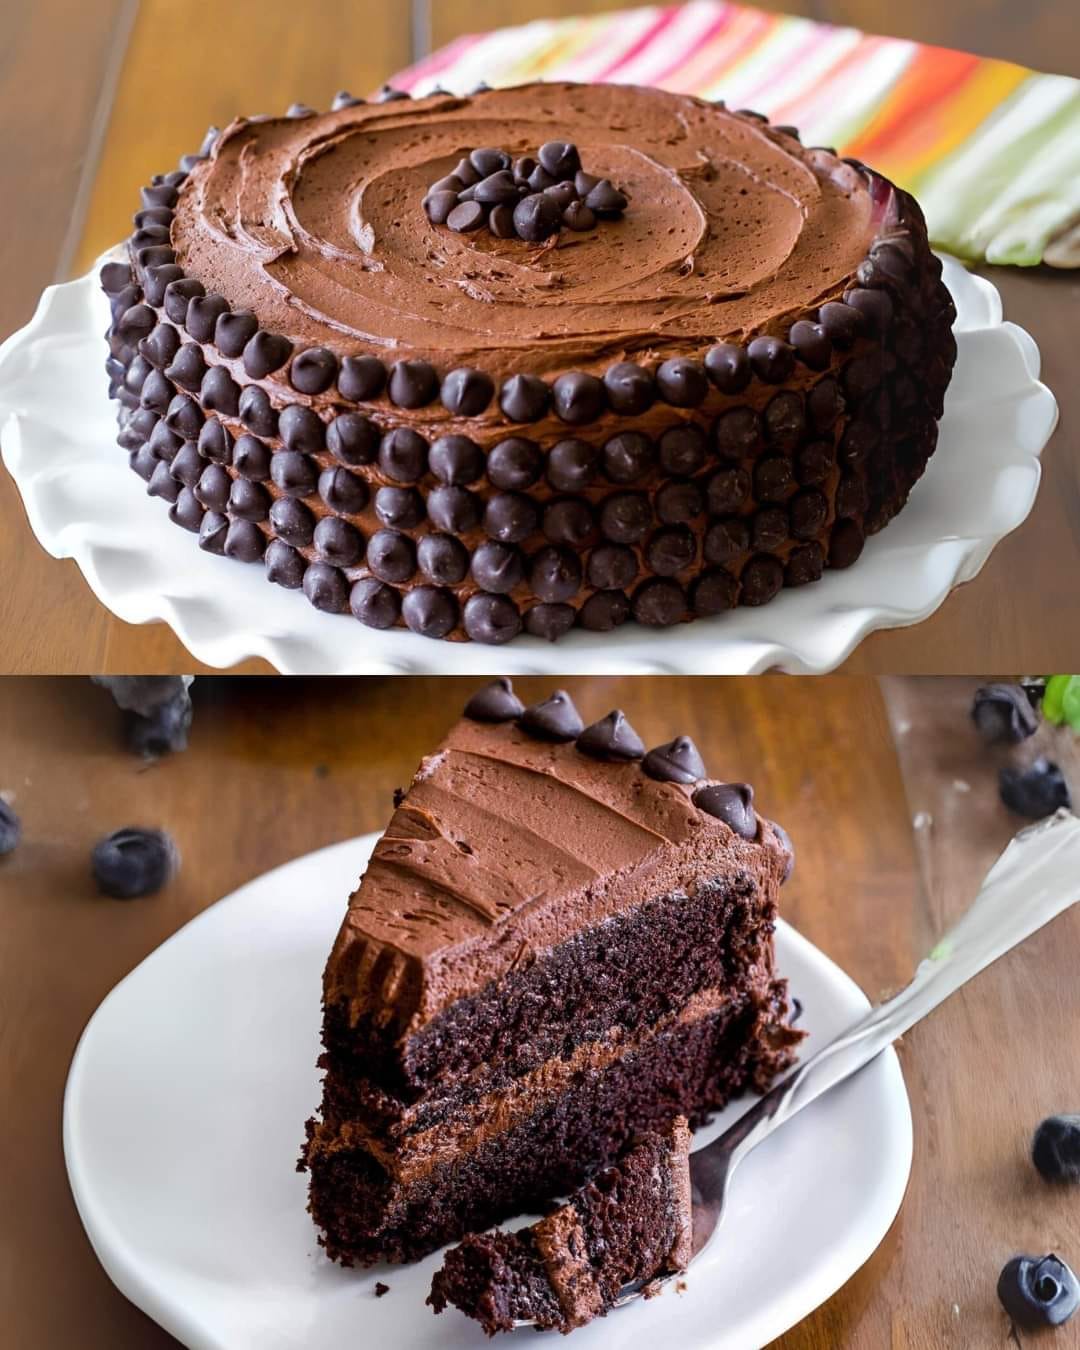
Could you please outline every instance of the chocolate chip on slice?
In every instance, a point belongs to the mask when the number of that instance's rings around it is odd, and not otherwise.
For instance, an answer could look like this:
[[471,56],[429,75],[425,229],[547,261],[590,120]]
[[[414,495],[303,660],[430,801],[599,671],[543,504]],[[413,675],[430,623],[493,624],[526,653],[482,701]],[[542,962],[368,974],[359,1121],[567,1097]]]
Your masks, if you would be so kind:
[[708,383],[703,366],[694,361],[683,358],[675,358],[663,362],[656,371],[656,385],[660,395],[668,404],[678,407],[694,407],[700,404],[708,391]]
[[273,539],[267,546],[264,559],[267,580],[286,589],[300,589],[306,567],[306,561],[296,549],[279,539]]
[[390,367],[388,390],[391,402],[399,406],[412,410],[430,404],[438,394],[438,378],[434,369],[428,362],[421,360],[400,360]]
[[529,422],[538,420],[547,410],[550,394],[547,384],[539,377],[527,374],[517,374],[505,381],[500,392],[500,406],[504,414],[513,421]]
[[573,597],[580,589],[582,578],[582,566],[577,554],[566,547],[546,546],[535,554],[531,561],[528,580],[530,589],[539,600],[550,603],[562,603]]
[[645,753],[644,743],[629,723],[621,709],[615,709],[598,721],[586,728],[577,739],[577,748],[584,753],[602,760],[627,762],[641,759]]
[[469,597],[463,608],[462,619],[466,634],[474,641],[492,645],[500,645],[513,639],[521,630],[522,625],[520,613],[516,604],[505,595],[479,592]]
[[342,360],[338,378],[338,390],[342,397],[353,402],[362,402],[377,398],[385,386],[387,378],[386,368],[378,358],[373,356],[347,357]]
[[499,205],[515,205],[519,198],[519,190],[509,169],[502,169],[488,175],[475,185],[473,193],[474,202],[492,206]]
[[483,371],[468,367],[459,367],[449,372],[443,379],[441,389],[441,400],[445,408],[453,414],[468,417],[476,416],[486,409],[494,394],[494,385],[490,376]]
[[614,411],[626,415],[635,415],[646,411],[654,402],[655,390],[652,375],[640,365],[630,362],[618,362],[609,367],[603,378],[608,400]]
[[572,182],[558,182],[543,191],[558,204],[560,211],[564,213],[564,219],[566,209],[573,203],[577,201],[577,196]]
[[649,776],[662,781],[670,781],[689,784],[706,777],[706,769],[697,747],[689,737],[681,736],[648,752],[643,761],[643,769]]
[[334,383],[338,368],[337,357],[325,347],[312,347],[302,351],[295,356],[290,367],[289,377],[293,387],[300,392],[312,395],[322,393]]
[[313,607],[327,613],[339,613],[345,608],[348,592],[348,586],[343,575],[337,568],[323,562],[315,562],[308,566],[305,572],[302,585],[303,592]]
[[558,231],[561,221],[561,212],[558,204],[543,192],[535,192],[522,198],[514,208],[513,219],[515,230],[522,239],[528,242],[541,242]]
[[409,629],[421,635],[434,639],[445,637],[457,625],[459,614],[458,605],[452,594],[443,588],[425,585],[416,587],[406,594],[401,604],[401,615]]
[[699,809],[720,820],[742,837],[751,840],[757,837],[757,822],[753,807],[753,787],[745,783],[708,784],[697,789],[693,795],[692,801]]
[[355,583],[350,593],[349,606],[352,613],[360,622],[377,629],[387,629],[394,626],[400,613],[401,603],[398,591],[374,578],[363,578]]
[[243,350],[243,362],[246,373],[253,379],[263,378],[284,365],[292,351],[292,343],[282,335],[270,333],[264,330],[258,330],[246,343]]
[[575,144],[569,142],[549,141],[541,146],[538,153],[539,164],[556,180],[572,180],[581,168],[580,156]]
[[426,578],[437,585],[448,586],[460,584],[468,574],[470,558],[468,551],[462,543],[452,535],[444,533],[430,533],[422,535],[417,544],[417,561],[420,570]]
[[602,179],[589,191],[584,200],[586,205],[602,218],[615,218],[627,208],[628,200],[625,194],[619,190],[607,179]]
[[446,218],[446,224],[453,232],[466,233],[477,230],[485,223],[486,213],[481,203],[471,200],[458,203],[448,214]]
[[490,592],[504,594],[513,590],[524,578],[524,560],[520,550],[515,545],[489,540],[480,544],[474,551],[471,566],[471,574],[479,586]]
[[517,238],[517,234],[514,223],[513,207],[507,204],[500,204],[493,207],[488,217],[488,227],[492,235],[501,239]]
[[[489,481],[497,488],[509,490],[520,490],[531,486],[540,478],[544,465],[543,455],[535,442],[521,437],[511,437],[497,443],[488,454],[486,469]],[[558,446],[550,453],[556,454]]]
[[234,311],[220,313],[214,325],[214,344],[223,355],[230,358],[238,358],[258,330],[258,321],[251,311]]
[[556,690],[546,699],[525,709],[518,722],[524,731],[537,738],[557,742],[568,742],[576,739],[584,731],[584,724],[568,693],[564,690]]
[[487,147],[480,147],[471,151],[468,157],[470,163],[481,179],[492,175],[500,171],[508,171],[511,167],[511,157],[505,150]]
[[580,371],[571,371],[558,376],[552,387],[552,395],[555,412],[560,419],[571,424],[579,424],[595,419],[604,411],[606,404],[604,385],[597,377]]
[[458,194],[456,190],[440,189],[429,192],[422,201],[425,212],[432,223],[438,225],[446,224],[452,211],[458,206]]
[[379,427],[369,419],[360,413],[344,413],[335,418],[326,430],[326,447],[342,464],[353,466],[372,463],[377,457],[380,438]]

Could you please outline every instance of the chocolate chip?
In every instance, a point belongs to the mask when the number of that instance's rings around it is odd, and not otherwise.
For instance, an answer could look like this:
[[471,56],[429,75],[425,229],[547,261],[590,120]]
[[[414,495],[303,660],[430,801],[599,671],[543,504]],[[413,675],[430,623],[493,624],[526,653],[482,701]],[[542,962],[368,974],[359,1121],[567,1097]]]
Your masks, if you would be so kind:
[[790,451],[797,445],[805,429],[805,418],[802,397],[797,393],[785,390],[775,395],[766,406],[763,417],[765,438],[769,445]]
[[223,355],[229,358],[239,357],[258,330],[258,323],[254,314],[249,311],[225,312],[219,314],[214,327],[214,344]]
[[208,369],[201,382],[199,397],[204,408],[222,413],[227,416],[236,416],[239,410],[240,388],[224,366],[216,365]]
[[789,521],[787,513],[782,507],[765,507],[758,511],[751,520],[751,541],[754,549],[765,551],[779,548],[786,540],[789,532]]
[[603,466],[605,474],[612,482],[625,484],[636,481],[650,471],[655,461],[655,453],[653,445],[649,438],[639,432],[622,432],[606,442],[603,448]]
[[578,750],[598,759],[615,762],[631,762],[642,758],[645,753],[644,743],[630,724],[621,709],[616,709],[583,731],[576,742]]
[[733,516],[715,521],[707,531],[703,544],[704,557],[709,563],[723,563],[731,561],[749,550],[750,544],[749,526],[744,518]]
[[421,523],[425,515],[424,501],[419,492],[413,488],[382,486],[377,489],[374,500],[375,514],[384,525],[402,529],[411,529]]
[[478,175],[480,180],[497,172],[511,169],[511,156],[504,150],[498,148],[480,147],[471,151],[468,156],[469,162]]
[[499,541],[508,543],[521,542],[535,531],[539,522],[539,511],[537,506],[527,495],[516,493],[498,493],[490,499],[485,510],[484,527],[490,537]]
[[573,424],[578,424],[596,419],[606,408],[604,386],[597,377],[582,372],[574,371],[561,375],[553,382],[552,395],[555,412],[563,421]]
[[514,693],[511,681],[508,677],[500,677],[487,684],[473,694],[465,705],[463,716],[470,720],[488,723],[499,723],[516,720],[525,712],[524,706]]
[[572,180],[581,167],[580,157],[576,146],[571,142],[551,141],[541,145],[538,155],[540,165],[556,180]]
[[127,263],[115,261],[105,263],[99,274],[99,280],[102,288],[107,295],[111,296],[119,293],[123,288],[131,283],[131,268]]
[[476,169],[468,158],[462,158],[452,172],[452,176],[458,179],[464,186],[475,185],[482,176]]
[[589,583],[599,589],[627,589],[638,575],[639,565],[635,553],[627,546],[615,544],[602,544],[593,549],[588,560],[587,570]]
[[442,638],[454,628],[458,620],[458,606],[453,596],[444,589],[432,586],[419,586],[408,592],[402,600],[401,612],[406,624],[412,631],[429,638]]
[[503,383],[500,393],[500,407],[506,417],[515,422],[529,422],[538,420],[547,410],[550,392],[545,382],[537,376],[519,374],[511,377]]
[[288,108],[285,114],[287,118],[301,120],[315,115],[316,110],[305,104],[298,102],[294,102]]
[[[154,427],[147,444],[154,455],[162,460],[171,461],[184,442],[181,438],[169,429],[164,422],[159,420]],[[201,430],[197,445],[198,453],[203,455],[202,444],[203,434]],[[207,422],[204,426],[203,431],[209,426],[220,426],[220,424]]]
[[563,690],[556,690],[546,699],[525,709],[519,720],[520,727],[535,738],[556,742],[567,742],[576,739],[584,731],[584,724],[569,695]]
[[148,445],[143,444],[133,451],[129,457],[129,466],[145,481],[149,482],[155,473],[159,462]]
[[262,558],[265,546],[265,537],[256,525],[245,519],[234,519],[230,523],[224,539],[223,549],[225,556],[243,562],[255,562]]
[[292,547],[279,539],[272,539],[267,546],[264,561],[267,580],[288,589],[300,589],[307,564],[303,556]]
[[316,474],[315,467],[311,460],[299,452],[287,450],[282,450],[273,454],[271,460],[271,478],[280,491],[288,496],[301,497],[309,495],[315,491],[316,483]]
[[601,218],[613,218],[619,216],[626,208],[629,199],[607,179],[601,179],[585,196],[585,204]]
[[691,606],[696,614],[706,616],[717,614],[734,608],[738,594],[738,584],[732,576],[718,567],[703,574],[696,581],[691,590]]
[[512,437],[499,442],[489,453],[487,461],[487,477],[494,487],[505,489],[522,489],[532,486],[539,478],[544,466],[543,455],[535,442],[519,437]]
[[168,245],[170,233],[169,227],[164,224],[149,222],[134,231],[130,237],[131,248],[137,252],[143,248],[163,243]]
[[789,556],[785,570],[785,585],[792,587],[807,584],[821,578],[824,566],[824,551],[817,542],[802,545],[794,549]]
[[710,784],[697,789],[692,798],[694,805],[707,814],[718,819],[743,838],[753,841],[757,836],[757,822],[753,807],[753,788],[747,783],[732,783],[728,784]]
[[486,218],[485,210],[481,204],[475,201],[468,200],[459,202],[448,214],[446,218],[446,224],[453,231],[459,233],[467,233],[475,231],[484,225]]
[[646,552],[646,561],[653,572],[662,577],[670,577],[690,566],[696,558],[696,545],[694,536],[686,525],[672,525],[658,531],[650,539]]
[[730,343],[721,343],[711,348],[706,354],[704,363],[707,374],[719,391],[723,394],[734,395],[746,388],[750,381],[752,372],[749,357],[745,348],[739,345]]
[[697,748],[689,737],[682,736],[651,750],[645,755],[642,766],[646,774],[654,779],[689,784],[706,777],[706,769]]
[[765,603],[773,598],[783,586],[783,567],[777,559],[767,554],[761,554],[751,559],[743,570],[740,579],[740,600],[743,605],[755,607]]
[[225,543],[230,525],[228,518],[219,512],[207,511],[200,524],[198,544],[200,548],[212,554],[223,556],[225,551]]
[[650,627],[665,627],[674,625],[686,616],[686,600],[682,588],[674,581],[663,579],[653,579],[645,582],[640,586],[633,597],[632,614],[638,622]]
[[384,84],[377,93],[374,100],[377,103],[383,103],[395,101],[407,100],[411,97],[410,94],[402,90],[395,88],[388,84]]
[[417,543],[417,559],[420,570],[429,580],[437,584],[447,586],[460,584],[469,572],[469,552],[460,541],[451,535],[443,533],[424,534]]
[[527,178],[527,185],[536,193],[541,193],[558,181],[541,166],[537,164]]
[[366,558],[367,567],[375,577],[383,581],[400,584],[409,580],[416,571],[416,553],[412,540],[397,530],[384,529],[374,532],[368,543]]
[[627,544],[637,542],[643,538],[651,523],[651,512],[648,500],[643,493],[628,492],[615,494],[606,499],[601,509],[599,525],[604,537],[613,542]]
[[272,499],[261,483],[242,478],[233,479],[229,499],[229,510],[231,515],[236,518],[253,522],[257,522],[267,519]]
[[141,355],[137,355],[126,370],[121,363],[110,357],[107,363],[107,368],[112,379],[122,379],[125,388],[132,393],[137,395],[141,391],[143,384],[153,368],[150,362]]
[[516,604],[505,595],[480,592],[469,597],[463,608],[463,625],[468,636],[474,641],[492,645],[500,645],[511,640],[520,633],[522,626],[521,616]]
[[438,380],[435,370],[428,362],[420,360],[403,360],[394,363],[390,368],[388,390],[391,402],[407,409],[415,409],[431,403],[438,396]]
[[292,343],[282,335],[270,333],[264,330],[258,330],[244,346],[242,355],[244,368],[249,377],[256,379],[263,378],[281,367],[287,361],[292,350]]
[[761,421],[756,412],[748,407],[739,407],[723,413],[714,423],[713,434],[714,443],[718,452],[728,458],[741,459],[748,457],[760,448],[763,437]]
[[287,449],[309,454],[322,450],[325,445],[325,428],[320,418],[309,408],[296,404],[291,404],[281,411],[279,418],[279,430],[282,441]]
[[312,347],[302,351],[295,356],[290,367],[289,376],[292,386],[301,393],[314,395],[324,392],[334,383],[338,367],[337,357],[325,347]]
[[455,534],[462,534],[475,527],[481,519],[482,509],[480,499],[473,493],[464,488],[452,486],[440,486],[430,492],[427,499],[428,516],[436,528]]
[[140,248],[136,252],[136,258],[137,266],[143,273],[151,267],[175,264],[177,259],[175,251],[171,247],[159,245]]
[[613,411],[626,415],[636,415],[644,412],[651,406],[655,395],[654,383],[651,374],[641,366],[631,362],[619,362],[608,368],[603,378],[608,400]]
[[524,627],[528,633],[539,638],[552,642],[563,636],[573,626],[576,615],[574,608],[570,604],[558,603],[539,603],[528,610],[524,617]]
[[352,613],[361,623],[377,629],[387,629],[394,626],[400,613],[401,605],[400,595],[395,589],[373,578],[362,578],[353,585],[349,598],[349,606]]
[[396,427],[384,437],[379,448],[378,463],[384,474],[400,483],[413,483],[419,481],[427,471],[427,443],[420,434],[407,427]]
[[184,487],[180,492],[176,500],[170,508],[169,513],[170,520],[188,530],[197,533],[200,529],[204,513],[204,510],[190,487]]
[[[594,211],[582,202],[576,199],[569,201],[562,209],[562,223],[569,229],[579,232],[584,232],[592,229],[596,226],[597,217]],[[555,189],[548,189],[549,193]]]
[[625,594],[618,590],[603,590],[595,593],[587,599],[578,614],[578,620],[582,627],[590,631],[601,632],[610,631],[624,623],[630,614],[630,604]]
[[249,434],[244,434],[237,439],[232,455],[232,464],[240,475],[253,481],[264,481],[270,476],[271,466],[271,451],[263,441]]
[[803,540],[815,538],[824,527],[828,514],[828,501],[822,493],[811,488],[796,494],[790,505],[791,532],[795,538]]
[[586,502],[579,498],[568,498],[551,503],[543,510],[542,531],[552,543],[579,547],[592,535],[594,524],[591,510]]
[[796,461],[796,473],[799,483],[804,486],[820,485],[828,479],[834,463],[832,443],[825,441],[815,441],[809,443],[799,451]]
[[316,562],[309,565],[305,571],[302,586],[303,592],[309,601],[315,608],[328,613],[340,613],[345,607],[348,596],[348,585],[342,573],[336,568],[325,563]]
[[143,269],[143,286],[145,299],[150,305],[159,306],[163,304],[165,290],[173,282],[183,278],[183,271],[176,263],[168,263]]
[[696,362],[685,358],[676,358],[662,362],[656,372],[656,386],[661,397],[670,405],[680,407],[694,407],[700,404],[708,391],[708,384],[704,368]]
[[158,325],[145,337],[138,342],[139,353],[154,367],[162,369],[170,364],[180,346],[180,337],[176,328],[166,322]]
[[706,448],[705,436],[699,428],[690,424],[671,427],[661,435],[659,446],[661,467],[669,474],[680,475],[690,475],[700,469],[705,462]]
[[865,321],[858,309],[840,302],[832,301],[825,304],[818,311],[819,326],[831,344],[840,349],[846,349],[851,347],[864,328]]
[[665,524],[676,524],[692,520],[703,512],[705,503],[700,487],[694,482],[689,480],[666,483],[658,492],[655,499],[654,508],[658,519]]
[[753,373],[766,383],[780,384],[789,379],[794,370],[795,355],[793,348],[779,338],[768,336],[764,336],[753,339],[748,345],[747,353]]
[[790,330],[788,339],[798,359],[811,369],[820,371],[828,367],[831,357],[831,343],[822,326],[805,320],[798,320]]
[[331,111],[338,111],[350,107],[361,105],[364,103],[364,99],[353,96],[346,90],[341,90],[335,94],[331,104]]
[[707,487],[707,499],[710,512],[716,515],[724,515],[737,512],[749,496],[751,486],[749,473],[741,468],[732,468],[719,471],[709,479]]
[[175,388],[162,372],[152,369],[144,381],[140,394],[140,406],[144,409],[160,414],[166,413],[175,395]]
[[447,224],[451,213],[459,207],[457,190],[441,189],[436,186],[423,199],[423,207],[428,218],[435,225]]
[[484,474],[485,462],[481,448],[470,439],[461,435],[450,435],[438,438],[431,446],[429,454],[429,468],[442,483],[457,485],[467,485],[479,479]]
[[865,513],[869,505],[867,486],[860,477],[852,474],[843,477],[838,485],[835,502],[836,516],[841,517],[855,517]]
[[346,413],[338,416],[332,421],[326,431],[326,448],[342,463],[349,466],[370,464],[377,458],[380,436],[379,428],[370,419],[359,413]]
[[198,342],[210,343],[216,333],[218,320],[230,310],[227,300],[219,294],[194,295],[188,302],[184,322],[190,336]]
[[859,313],[865,322],[865,327],[877,335],[883,335],[889,328],[892,321],[894,309],[892,300],[886,291],[855,288],[844,295],[844,302]]
[[318,481],[318,493],[329,509],[339,515],[354,515],[361,511],[367,504],[369,496],[367,484],[364,480],[340,466],[326,468],[320,473]]
[[449,372],[442,381],[441,398],[444,407],[454,415],[471,417],[477,416],[487,408],[494,394],[494,384],[490,376],[477,368],[461,367]]
[[150,334],[157,323],[157,315],[149,305],[139,303],[128,307],[120,316],[114,326],[114,332],[126,345],[134,347]]
[[582,580],[582,567],[578,555],[569,549],[549,546],[536,553],[530,562],[529,577],[529,586],[538,599],[547,602],[564,602],[576,595],[580,588]]
[[516,231],[514,224],[513,209],[510,205],[499,204],[493,207],[489,214],[487,223],[490,233],[497,238],[504,239],[517,238]]
[[857,418],[848,422],[844,429],[839,445],[838,458],[841,464],[850,469],[861,467],[876,449],[880,441],[880,431],[874,423]]
[[279,422],[278,413],[273,407],[265,390],[249,384],[242,390],[239,401],[239,418],[249,430],[258,435],[272,437],[277,435]]
[[164,419],[169,428],[185,439],[195,440],[198,436],[205,419],[203,412],[195,400],[184,394],[178,392],[170,403]]
[[276,499],[272,504],[269,516],[271,525],[276,535],[281,539],[297,548],[307,547],[312,543],[315,521],[314,516],[310,509],[300,501],[286,496]]
[[[565,219],[566,209],[573,203],[588,211],[583,205],[577,201],[577,195],[573,183],[568,181],[561,181],[554,184],[544,190],[546,195],[556,202]],[[595,224],[595,214],[589,211],[589,215],[591,215]]]
[[781,455],[771,455],[758,460],[754,472],[754,492],[759,502],[784,502],[795,488],[795,481],[790,460]]
[[[147,488],[148,495],[162,498],[171,504],[176,501],[181,486],[171,473],[169,464],[165,461],[159,460],[154,468],[149,480]],[[196,495],[203,501],[201,494],[196,488]]]
[[519,192],[511,172],[508,168],[498,170],[481,179],[473,189],[473,198],[475,202],[491,206],[516,204],[519,198]]
[[477,584],[487,591],[502,594],[508,593],[521,583],[524,577],[524,560],[520,550],[516,546],[494,541],[485,541],[478,546],[472,555],[471,574]]
[[387,378],[385,366],[379,359],[373,356],[347,357],[342,360],[338,378],[338,390],[342,397],[350,401],[357,402],[367,401],[377,398],[385,386]]
[[843,387],[848,399],[858,401],[872,393],[880,384],[884,371],[883,356],[881,352],[869,352],[864,355],[855,357],[849,360],[843,371]]
[[359,561],[364,551],[363,537],[354,527],[336,516],[328,516],[321,519],[315,527],[313,541],[317,553],[322,560],[343,568],[351,566]]
[[569,439],[558,442],[549,453],[547,465],[547,477],[549,482],[557,491],[572,492],[587,487],[596,477],[600,458],[597,449],[578,439]]
[[513,216],[514,228],[519,237],[528,242],[540,242],[558,232],[561,222],[561,213],[558,203],[541,191],[523,197],[514,208]]

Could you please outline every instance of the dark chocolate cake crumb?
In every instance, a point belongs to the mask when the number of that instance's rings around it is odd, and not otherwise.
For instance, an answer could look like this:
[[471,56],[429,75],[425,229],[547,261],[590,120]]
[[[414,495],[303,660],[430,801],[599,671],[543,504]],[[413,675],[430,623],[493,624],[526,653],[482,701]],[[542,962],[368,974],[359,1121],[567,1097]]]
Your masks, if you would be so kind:
[[374,1288],[374,1293],[376,1298],[381,1298],[390,1292],[390,1287],[381,1281],[376,1281]]

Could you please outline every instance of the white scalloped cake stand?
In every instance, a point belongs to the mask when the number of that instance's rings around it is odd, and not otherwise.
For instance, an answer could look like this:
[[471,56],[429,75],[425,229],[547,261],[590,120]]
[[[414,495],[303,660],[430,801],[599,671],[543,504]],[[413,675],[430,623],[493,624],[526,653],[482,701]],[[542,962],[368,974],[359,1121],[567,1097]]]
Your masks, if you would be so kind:
[[836,668],[868,632],[920,622],[940,606],[952,588],[976,576],[999,540],[1022,523],[1033,505],[1040,478],[1039,456],[1058,420],[1055,398],[1039,380],[1039,352],[1027,332],[1003,320],[999,293],[992,285],[945,258],[945,279],[956,302],[958,357],[936,454],[900,516],[869,541],[857,565],[803,588],[784,591],[771,603],[657,631],[631,623],[606,635],[575,630],[554,645],[525,635],[498,649],[474,643],[434,642],[404,630],[374,631],[348,616],[327,615],[313,609],[302,596],[266,583],[262,568],[203,553],[192,535],[167,521],[165,503],[150,497],[115,441],[115,405],[109,401],[103,369],[108,308],[96,272],[45,291],[33,320],[0,347],[0,440],[4,462],[20,489],[34,533],[51,555],[74,558],[100,601],[128,623],[165,620],[198,660],[219,668],[259,655],[283,673],[687,673],[720,674],[755,673],[774,667],[806,674]]

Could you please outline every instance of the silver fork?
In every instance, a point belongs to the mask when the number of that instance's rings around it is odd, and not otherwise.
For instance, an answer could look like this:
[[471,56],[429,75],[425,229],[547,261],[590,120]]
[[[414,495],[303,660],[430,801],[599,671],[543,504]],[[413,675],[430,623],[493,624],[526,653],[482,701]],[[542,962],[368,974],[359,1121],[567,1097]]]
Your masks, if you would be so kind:
[[[851,1077],[969,980],[1080,899],[1080,819],[1061,809],[1054,816],[1018,832],[988,873],[972,905],[917,968],[913,979],[900,993],[867,1013],[862,1019],[823,1048],[762,1097],[716,1140],[690,1155],[693,1208],[693,1259],[697,1258],[713,1238],[721,1222],[730,1177],[743,1159],[772,1133],[831,1088]],[[669,1275],[625,1286],[614,1306],[622,1306],[640,1297],[647,1283],[652,1291],[674,1277]]]

